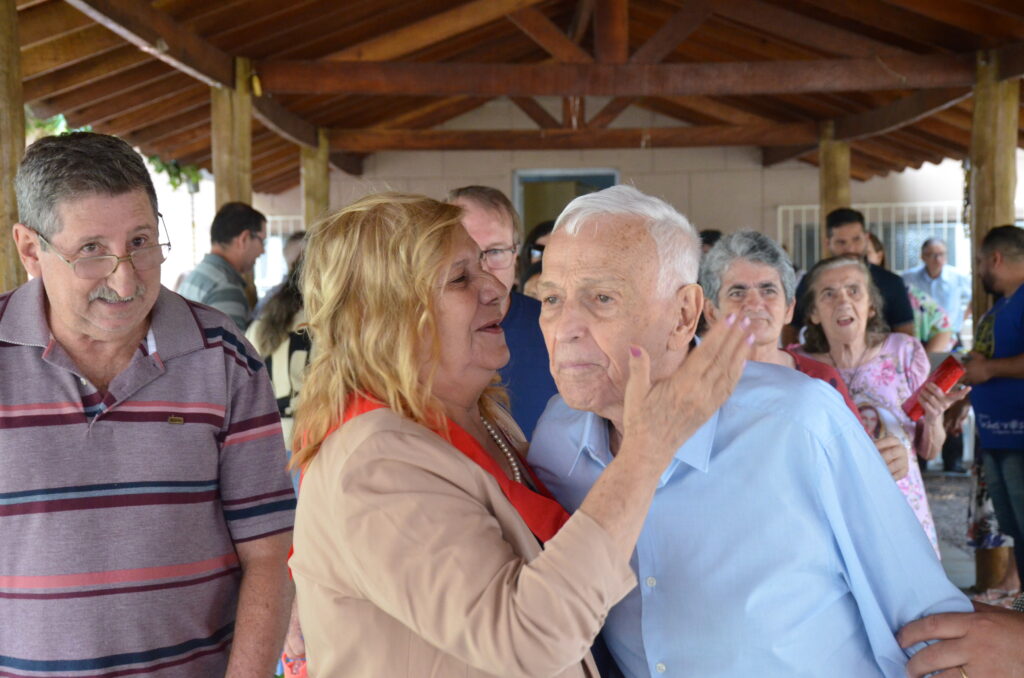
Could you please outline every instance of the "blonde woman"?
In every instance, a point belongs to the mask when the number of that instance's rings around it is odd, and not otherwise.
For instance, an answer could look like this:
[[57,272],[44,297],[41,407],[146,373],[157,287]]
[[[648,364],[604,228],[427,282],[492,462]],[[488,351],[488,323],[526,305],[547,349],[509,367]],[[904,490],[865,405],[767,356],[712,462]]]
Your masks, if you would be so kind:
[[[651,386],[647,353],[632,350],[625,437],[620,452],[575,514],[569,516],[553,501],[523,461],[523,435],[501,407],[502,391],[492,385],[497,371],[509,358],[499,322],[506,289],[480,266],[480,251],[460,224],[461,208],[417,196],[387,194],[368,196],[314,226],[309,235],[302,289],[315,353],[298,413],[295,463],[305,468],[292,563],[311,677],[417,676],[597,676],[588,650],[609,609],[636,584],[628,562],[657,482],[676,449],[723,401],[742,369],[746,333],[737,322],[711,333],[681,372]],[[685,421],[663,415],[685,407],[694,413]]]

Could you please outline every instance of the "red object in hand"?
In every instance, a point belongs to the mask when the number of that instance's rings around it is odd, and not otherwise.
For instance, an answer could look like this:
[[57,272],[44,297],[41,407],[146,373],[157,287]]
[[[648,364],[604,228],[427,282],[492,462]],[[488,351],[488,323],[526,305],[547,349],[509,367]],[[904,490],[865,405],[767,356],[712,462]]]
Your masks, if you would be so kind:
[[932,373],[928,378],[902,405],[904,412],[916,423],[924,414],[924,410],[919,401],[920,394],[928,383],[935,383],[944,393],[948,393],[966,371],[963,365],[951,355],[946,358]]

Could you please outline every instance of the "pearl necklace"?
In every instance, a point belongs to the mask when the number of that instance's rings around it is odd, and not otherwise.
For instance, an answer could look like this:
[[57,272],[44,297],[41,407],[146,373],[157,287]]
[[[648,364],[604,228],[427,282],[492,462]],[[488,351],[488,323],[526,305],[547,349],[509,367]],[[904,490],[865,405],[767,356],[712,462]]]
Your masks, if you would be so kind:
[[522,483],[522,475],[519,463],[502,436],[497,432],[490,422],[481,415],[481,421],[491,437],[500,449],[505,457],[512,472],[514,481],[518,483]]

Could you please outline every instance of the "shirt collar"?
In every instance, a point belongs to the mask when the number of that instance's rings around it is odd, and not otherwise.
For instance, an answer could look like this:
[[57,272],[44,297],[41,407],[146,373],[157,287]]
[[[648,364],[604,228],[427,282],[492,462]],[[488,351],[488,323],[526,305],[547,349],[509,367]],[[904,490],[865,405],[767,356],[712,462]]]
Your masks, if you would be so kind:
[[5,307],[0,307],[0,341],[22,345],[45,347],[49,344],[51,335],[46,318],[44,289],[40,278],[35,278],[12,291],[9,296]]
[[[594,413],[586,412],[583,417],[578,440],[573,441],[576,446],[576,454],[562,457],[561,468],[552,468],[553,472],[565,477],[570,475],[584,454],[588,456],[603,468],[611,462],[609,435],[609,422]],[[663,486],[672,476],[679,464],[684,464],[704,473],[708,472],[720,412],[716,411],[675,453],[672,460],[660,478],[659,487]]]

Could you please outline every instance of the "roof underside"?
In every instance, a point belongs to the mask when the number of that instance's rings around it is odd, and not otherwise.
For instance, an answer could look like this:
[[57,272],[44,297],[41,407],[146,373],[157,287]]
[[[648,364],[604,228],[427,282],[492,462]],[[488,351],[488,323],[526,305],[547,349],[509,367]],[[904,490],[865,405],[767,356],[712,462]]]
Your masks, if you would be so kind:
[[[263,84],[263,114],[253,121],[252,189],[276,194],[299,183],[299,155],[295,141],[278,133],[288,123],[329,129],[333,166],[358,174],[365,154],[392,148],[602,148],[631,146],[640,130],[616,129],[615,116],[628,105],[639,106],[695,127],[644,131],[643,144],[668,146],[738,144],[763,146],[765,165],[794,157],[816,163],[815,142],[822,121],[835,121],[836,137],[851,139],[851,173],[857,180],[967,155],[971,133],[973,60],[977,50],[999,50],[1004,75],[1015,77],[1024,52],[1024,3],[1012,0],[504,0],[390,2],[386,0],[156,0],[18,0],[24,98],[38,116],[63,113],[70,124],[122,136],[147,154],[211,169],[210,85],[232,57],[248,57]],[[496,96],[508,96],[538,124],[538,130],[489,130],[466,135],[420,133],[483,105]],[[556,93],[612,96],[605,109],[584,111],[583,121],[550,114],[533,97]],[[733,66],[765,65],[753,75]],[[160,58],[139,48],[148,44]]]

